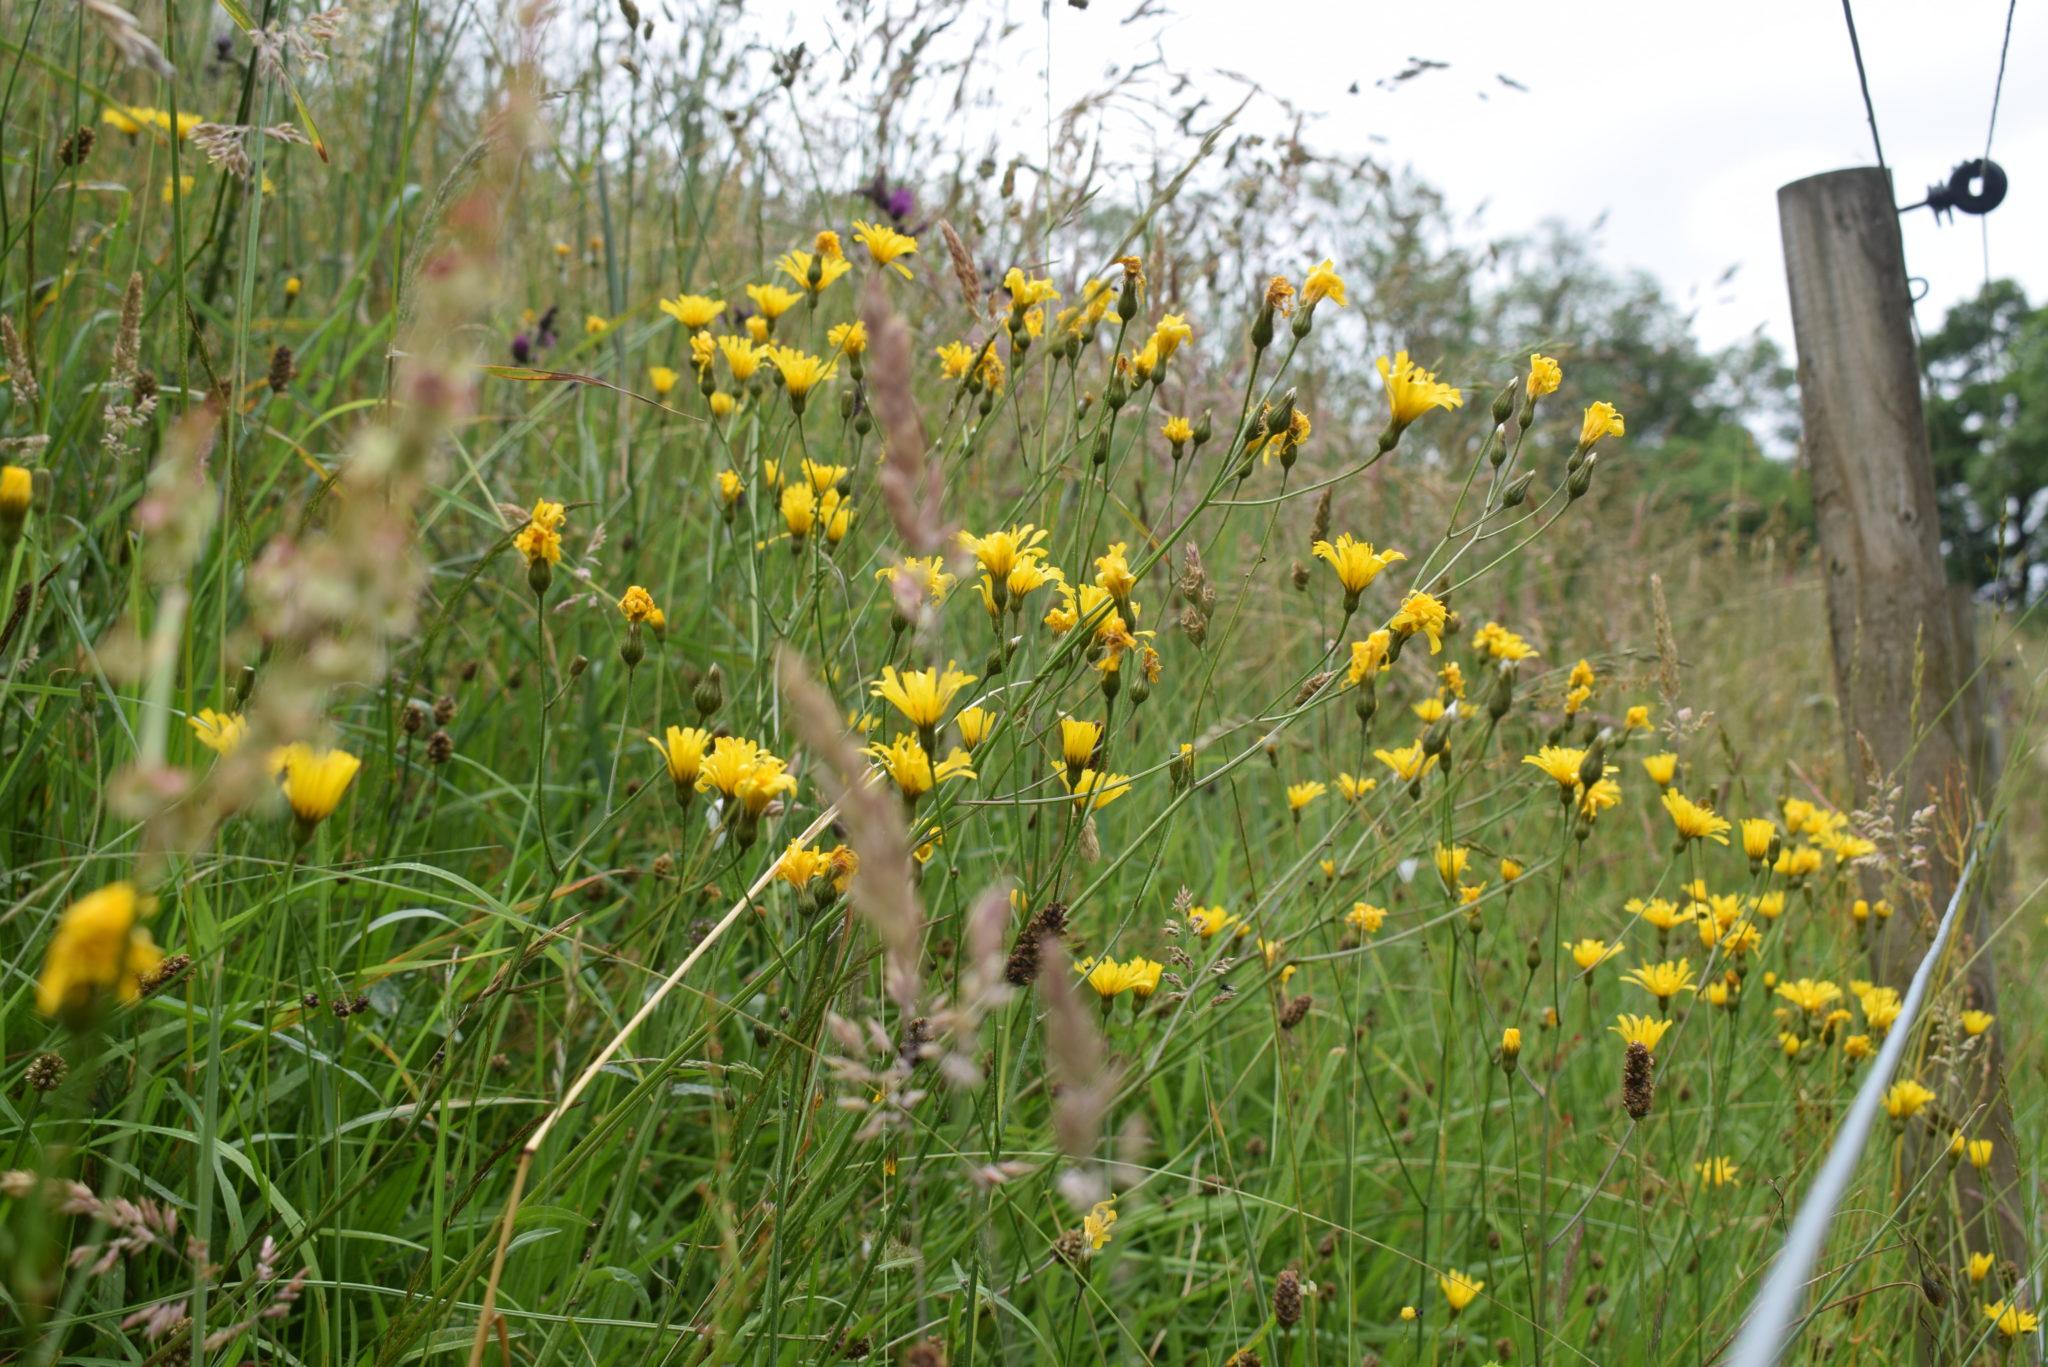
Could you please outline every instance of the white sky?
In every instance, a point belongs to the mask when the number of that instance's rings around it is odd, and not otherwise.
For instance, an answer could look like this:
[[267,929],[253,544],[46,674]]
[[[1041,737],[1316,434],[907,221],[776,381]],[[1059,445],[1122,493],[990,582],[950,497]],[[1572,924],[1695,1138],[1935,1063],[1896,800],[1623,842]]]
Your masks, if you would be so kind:
[[[1709,7],[1646,0],[1478,1],[1396,4],[1317,0],[1184,0],[1163,35],[1166,57],[1180,69],[1237,71],[1322,116],[1311,128],[1315,146],[1373,152],[1390,165],[1411,164],[1465,212],[1484,205],[1491,232],[1514,232],[1554,216],[1585,224],[1606,209],[1603,259],[1649,270],[1698,313],[1697,332],[1709,346],[1735,340],[1761,324],[1791,350],[1775,197],[1778,186],[1810,174],[1874,161],[1843,14],[1833,0],[1731,0]],[[1982,154],[2007,6],[2004,0],[1862,0],[1855,11],[1879,126],[1901,204],[1915,201],[1959,161]],[[2014,181],[2005,203],[1985,220],[1961,215],[1939,228],[1925,209],[1904,217],[1907,269],[1928,283],[1921,324],[1934,327],[1946,307],[1983,283],[1986,226],[1993,273],[2018,277],[2038,303],[2048,286],[2048,9],[2019,5],[1992,154]],[[1098,53],[1119,51],[1130,0],[1098,0],[1085,12],[1054,0],[1055,90],[1072,64],[1078,88],[1101,73]],[[1374,88],[1413,57],[1450,62],[1389,92]],[[1501,85],[1498,72],[1529,86],[1527,95]],[[1730,264],[1741,268],[1725,287],[1714,284]]]

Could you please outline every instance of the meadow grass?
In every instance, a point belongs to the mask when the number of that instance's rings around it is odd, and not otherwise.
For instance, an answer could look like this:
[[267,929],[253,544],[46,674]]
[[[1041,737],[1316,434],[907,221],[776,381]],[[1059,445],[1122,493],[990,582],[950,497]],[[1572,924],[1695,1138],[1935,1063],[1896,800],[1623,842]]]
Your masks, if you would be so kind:
[[[1413,297],[1302,240],[1251,240],[1226,185],[1292,193],[1287,150],[1239,143],[1220,106],[1141,167],[1099,167],[1086,134],[1147,86],[1135,71],[1046,124],[1044,161],[979,168],[933,130],[978,115],[981,68],[932,66],[924,48],[969,6],[849,14],[842,69],[745,47],[722,9],[489,16],[468,7],[154,14],[27,4],[3,36],[5,147],[0,793],[5,845],[0,1352],[23,1362],[1593,1361],[1709,1363],[1725,1351],[1904,986],[1869,982],[1874,939],[1930,929],[1929,872],[1998,837],[1986,920],[1942,959],[1891,1108],[1834,1229],[1799,1352],[1863,1362],[2026,1353],[2038,1279],[2040,816],[2015,797],[2038,772],[2030,621],[1982,623],[2005,783],[1852,806],[1812,549],[1781,520],[1743,537],[1670,506],[1621,414],[1572,378],[1599,338],[1549,337],[1451,368],[1383,331]],[[822,93],[874,82],[882,131],[827,133]],[[1979,1014],[1967,970],[1988,956],[2006,996]],[[901,181],[846,174],[878,137]]]

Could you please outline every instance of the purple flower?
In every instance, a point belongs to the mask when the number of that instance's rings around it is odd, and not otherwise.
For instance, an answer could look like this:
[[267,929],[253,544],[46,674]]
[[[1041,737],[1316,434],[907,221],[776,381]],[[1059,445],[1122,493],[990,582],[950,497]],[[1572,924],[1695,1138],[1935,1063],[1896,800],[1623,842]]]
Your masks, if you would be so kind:
[[914,214],[916,207],[914,192],[908,186],[900,186],[886,194],[882,208],[900,223]]
[[531,341],[527,334],[519,333],[512,338],[510,347],[513,358],[518,364],[524,365],[530,362],[532,353],[531,346]]

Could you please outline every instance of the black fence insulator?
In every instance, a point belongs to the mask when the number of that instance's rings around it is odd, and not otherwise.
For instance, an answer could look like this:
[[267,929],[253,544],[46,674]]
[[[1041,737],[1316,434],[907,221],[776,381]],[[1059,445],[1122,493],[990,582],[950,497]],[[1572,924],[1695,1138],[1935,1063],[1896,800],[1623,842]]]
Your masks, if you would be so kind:
[[1960,163],[1951,173],[1946,183],[1931,185],[1924,200],[1899,208],[1901,214],[1923,207],[1931,209],[1938,221],[1946,221],[1956,210],[1976,216],[1989,213],[2003,201],[2008,189],[2008,174],[1994,161],[1977,158]]

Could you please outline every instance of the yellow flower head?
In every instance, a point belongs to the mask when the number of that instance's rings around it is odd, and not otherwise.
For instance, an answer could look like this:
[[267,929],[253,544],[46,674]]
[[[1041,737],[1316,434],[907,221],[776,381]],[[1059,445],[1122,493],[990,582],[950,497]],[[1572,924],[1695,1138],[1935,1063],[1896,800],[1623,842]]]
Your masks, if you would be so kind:
[[1902,1122],[1916,1116],[1936,1094],[1915,1079],[1908,1079],[1894,1083],[1884,1094],[1883,1103],[1888,1115],[1894,1120]]
[[666,730],[665,739],[649,738],[649,742],[662,755],[670,777],[679,789],[697,783],[707,751],[712,742],[709,732],[702,728],[685,728],[671,724]]
[[1579,769],[1585,758],[1585,751],[1580,748],[1546,745],[1533,755],[1524,755],[1522,762],[1539,769],[1553,780],[1569,795],[1576,791],[1579,783]]
[[950,661],[945,669],[932,668],[899,672],[892,666],[885,666],[880,680],[871,686],[871,694],[891,704],[914,726],[928,730],[936,727],[954,696],[962,689],[976,681],[976,677],[957,670]]
[[1726,1156],[1717,1156],[1697,1162],[1693,1165],[1703,1184],[1712,1187],[1718,1187],[1733,1184],[1738,1181],[1739,1166]]
[[724,301],[711,297],[684,293],[673,299],[659,300],[659,308],[692,332],[707,328],[726,308]]
[[869,338],[864,322],[854,320],[834,326],[827,331],[827,344],[837,353],[852,357],[862,356],[867,348]]
[[1354,903],[1345,918],[1346,925],[1364,934],[1376,933],[1383,925],[1387,912],[1385,908],[1361,901]]
[[799,839],[792,839],[775,866],[774,877],[800,890],[830,869],[831,853],[805,846]]
[[1056,764],[1055,769],[1062,782],[1074,796],[1075,805],[1086,810],[1098,810],[1128,794],[1133,786],[1129,775],[1086,768],[1070,779],[1064,766]]
[[653,365],[648,368],[648,375],[651,387],[656,397],[666,397],[673,389],[679,378],[679,372],[669,367],[658,365]]
[[295,743],[283,749],[273,762],[281,775],[284,796],[301,826],[309,827],[327,818],[336,810],[362,764],[356,756],[340,750],[316,751],[307,745]]
[[853,220],[853,239],[866,247],[875,266],[892,268],[906,280],[912,278],[911,270],[900,258],[917,252],[918,246],[915,238],[884,225],[876,225],[863,220]]
[[1417,367],[1404,350],[1391,359],[1381,356],[1376,363],[1388,397],[1392,426],[1403,429],[1434,408],[1451,409],[1462,406],[1462,395],[1458,387],[1438,382],[1434,373]]
[[1621,1036],[1626,1044],[1639,1044],[1654,1054],[1664,1036],[1674,1024],[1671,1020],[1628,1014],[1617,1015],[1617,1024],[1609,1029]]
[[1980,1010],[1972,1009],[1961,1013],[1959,1020],[1966,1033],[1971,1036],[1981,1035],[1989,1028],[1995,1018],[1992,1014]]
[[760,316],[772,322],[787,312],[803,299],[801,294],[772,283],[746,285],[745,292],[758,309]]
[[1561,367],[1555,359],[1539,354],[1531,354],[1525,391],[1530,399],[1538,399],[1556,392],[1560,386],[1562,378]]
[[1679,757],[1674,753],[1666,752],[1645,756],[1641,761],[1646,774],[1660,787],[1668,787],[1674,781]]
[[853,269],[850,263],[840,252],[818,253],[790,249],[776,261],[778,269],[795,282],[799,289],[821,293]]
[[1339,535],[1335,542],[1320,539],[1313,543],[1312,554],[1330,564],[1347,595],[1347,604],[1355,606],[1356,596],[1371,584],[1386,567],[1407,558],[1402,552],[1391,548],[1378,552],[1371,543],[1359,541],[1346,532]]
[[1831,981],[1802,978],[1796,980],[1780,981],[1775,989],[1776,995],[1808,1015],[1820,1013],[1842,996],[1841,988]]
[[1183,446],[1192,440],[1194,429],[1189,419],[1184,416],[1170,416],[1165,422],[1160,430],[1163,437],[1174,446]]
[[1473,646],[1494,659],[1516,661],[1534,657],[1539,653],[1522,637],[1504,628],[1498,622],[1490,621],[1473,634]]
[[1421,741],[1417,740],[1408,745],[1391,750],[1385,749],[1375,749],[1375,757],[1388,766],[1401,782],[1413,782],[1435,766],[1437,755],[1426,754]]
[[1672,998],[1681,992],[1695,990],[1695,976],[1690,969],[1689,960],[1682,958],[1675,962],[1667,960],[1654,964],[1641,965],[1622,976],[1622,981],[1642,988],[1658,1000],[1660,1006],[1667,1005]]
[[1987,1318],[2007,1340],[2015,1340],[2024,1335],[2031,1335],[2038,1330],[2040,1322],[2037,1313],[2022,1308],[2017,1304],[2000,1299],[1985,1305],[1983,1309]]
[[1454,1316],[1466,1309],[1484,1289],[1486,1282],[1472,1278],[1455,1269],[1438,1276],[1438,1285]]
[[1728,844],[1727,833],[1731,828],[1730,823],[1715,814],[1710,806],[1686,798],[1674,790],[1667,788],[1662,795],[1662,801],[1673,822],[1681,843],[1697,839],[1708,839],[1724,846]]
[[1336,783],[1340,796],[1348,803],[1355,803],[1369,793],[1376,789],[1378,780],[1370,777],[1355,776],[1347,772],[1340,772],[1336,777]]
[[774,364],[794,402],[803,400],[817,385],[835,374],[836,366],[808,353],[793,348],[777,346],[769,350],[768,358]]
[[73,903],[61,917],[46,953],[36,992],[37,1011],[44,1016],[85,1017],[107,994],[123,1004],[140,999],[142,978],[158,969],[163,957],[147,932],[137,922],[150,906],[128,882],[109,884]]
[[955,779],[977,777],[967,751],[957,749],[935,766],[915,736],[903,735],[888,743],[872,746],[869,751],[905,797],[914,801],[933,790],[938,783]]
[[963,531],[959,537],[961,545],[974,555],[982,570],[988,574],[1000,585],[1006,585],[1012,572],[1021,562],[1043,560],[1041,545],[1048,533],[1026,523],[1021,526],[995,530],[985,535],[977,536]]
[[240,743],[246,728],[245,719],[241,713],[225,714],[210,708],[205,708],[186,719],[197,741],[218,754],[225,755],[232,753]]
[[1582,971],[1591,969],[1620,953],[1623,947],[1619,942],[1611,944],[1601,939],[1580,939],[1570,946],[1570,952],[1575,963]]
[[1286,798],[1290,811],[1298,816],[1300,812],[1327,791],[1326,785],[1318,781],[1307,781],[1289,785],[1286,790]]

